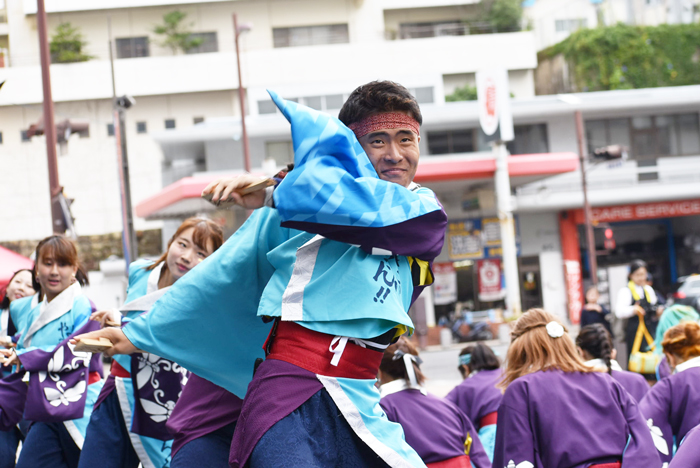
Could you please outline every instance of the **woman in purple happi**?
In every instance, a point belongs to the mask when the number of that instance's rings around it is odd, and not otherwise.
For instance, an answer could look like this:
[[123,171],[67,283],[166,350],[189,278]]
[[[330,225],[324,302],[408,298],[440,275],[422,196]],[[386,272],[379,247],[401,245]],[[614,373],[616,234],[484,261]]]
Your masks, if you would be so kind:
[[661,464],[648,427],[635,401],[622,386],[609,375],[586,366],[578,355],[573,341],[556,317],[541,309],[531,309],[518,319],[513,328],[502,385],[505,390],[498,412],[498,423],[493,468],[551,468],[556,467],[579,468],[660,468]]
[[379,369],[380,392],[381,396],[380,404],[389,420],[401,424],[404,431],[406,442],[414,449],[429,468],[490,468],[491,464],[478,437],[477,432],[470,420],[461,410],[448,401],[428,394],[421,386],[425,378],[419,368],[420,360],[415,346],[403,336],[398,341],[385,350]]
[[680,442],[692,428],[700,424],[700,353],[700,325],[694,322],[685,322],[671,328],[665,333],[662,345],[669,364],[673,370],[673,374],[657,383],[640,403],[640,408],[655,437],[662,461],[669,462],[672,457],[674,441]]
[[[4,299],[0,303],[0,349],[4,348],[8,349],[14,347],[18,338],[16,335],[17,331],[15,326],[10,316],[10,303],[18,299],[36,294],[36,292],[33,287],[34,281],[33,270],[22,269],[14,273],[6,287]],[[0,431],[0,468],[14,468],[17,450],[20,442],[24,437],[18,425],[6,431]],[[3,369],[0,365],[0,378],[3,378]]]
[[480,343],[474,346],[467,346],[459,354],[459,370],[464,380],[449,393],[445,398],[460,408],[474,423],[478,430],[479,437],[490,460],[493,460],[497,418],[497,412],[502,396],[502,391],[496,386],[502,377],[499,361],[494,352],[486,345]]
[[580,355],[585,361],[586,365],[601,369],[608,373],[624,387],[635,400],[639,403],[649,390],[649,386],[645,378],[639,374],[623,370],[615,359],[616,355],[616,351],[613,345],[612,337],[606,328],[601,323],[584,326],[580,331],[576,339],[576,343]]
[[77,250],[73,242],[62,236],[55,235],[42,240],[36,248],[35,278],[40,288],[40,294],[16,300],[11,304],[10,311],[20,337],[13,352],[2,351],[9,359],[4,365],[15,365],[15,373],[2,380],[0,387],[0,424],[5,428],[7,422],[17,423],[22,416],[30,424],[17,464],[17,468],[76,468],[87,426],[95,402],[102,386],[102,365],[99,354],[76,351],[69,341],[74,335],[98,329],[98,325],[88,320],[94,309],[92,303],[83,293],[81,287],[87,284],[87,278],[80,267]]

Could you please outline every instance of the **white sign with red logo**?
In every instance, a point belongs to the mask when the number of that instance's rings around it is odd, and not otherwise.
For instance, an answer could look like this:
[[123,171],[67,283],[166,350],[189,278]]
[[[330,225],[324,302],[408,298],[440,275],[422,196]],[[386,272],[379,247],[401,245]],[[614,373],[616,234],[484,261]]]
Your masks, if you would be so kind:
[[570,322],[577,325],[580,321],[580,317],[583,304],[582,277],[581,270],[581,266],[579,262],[574,260],[567,260],[564,262],[565,270],[565,276],[568,299],[568,309]]
[[477,71],[476,76],[477,94],[479,106],[479,120],[482,129],[487,136],[492,136],[496,134],[497,130],[500,130],[500,141],[510,141],[514,139],[513,129],[512,114],[510,108],[510,96],[507,69],[501,69],[485,70]]
[[451,304],[457,301],[457,276],[455,266],[450,262],[446,262],[442,263],[433,263],[434,283],[433,282],[434,304],[439,305]]
[[484,259],[477,262],[478,279],[479,287],[479,292],[478,296],[480,301],[496,301],[504,298],[506,292],[501,287],[501,263],[500,259]]

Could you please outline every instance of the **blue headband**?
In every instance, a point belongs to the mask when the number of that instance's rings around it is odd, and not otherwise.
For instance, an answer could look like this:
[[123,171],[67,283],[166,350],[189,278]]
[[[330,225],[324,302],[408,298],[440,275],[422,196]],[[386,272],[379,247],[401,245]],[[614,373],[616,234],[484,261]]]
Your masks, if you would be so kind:
[[469,365],[471,361],[471,354],[463,354],[465,355],[460,355],[459,358],[460,365]]

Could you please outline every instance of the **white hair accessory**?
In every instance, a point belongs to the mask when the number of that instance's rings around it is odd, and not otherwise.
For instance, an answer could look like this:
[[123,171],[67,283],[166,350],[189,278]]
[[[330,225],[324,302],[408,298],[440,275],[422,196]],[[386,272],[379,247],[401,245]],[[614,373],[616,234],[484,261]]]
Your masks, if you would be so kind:
[[547,333],[548,333],[550,337],[554,338],[558,338],[564,335],[564,330],[563,326],[559,323],[555,321],[550,321],[546,326]]

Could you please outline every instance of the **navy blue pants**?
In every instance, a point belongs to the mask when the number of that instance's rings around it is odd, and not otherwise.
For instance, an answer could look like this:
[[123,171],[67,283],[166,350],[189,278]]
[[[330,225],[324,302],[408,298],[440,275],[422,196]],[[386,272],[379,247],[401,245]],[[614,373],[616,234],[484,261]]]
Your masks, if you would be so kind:
[[137,468],[140,461],[132,445],[120,407],[117,392],[113,390],[98,407],[93,410],[87,430],[80,459],[79,468]]
[[340,412],[331,397],[325,389],[321,389],[302,405],[290,414],[275,424],[257,443],[250,457],[248,464],[250,468],[288,467],[321,468],[346,468],[365,467],[380,468],[389,466],[357,436]]
[[71,437],[65,426],[62,422],[52,423],[35,422],[30,427],[25,439],[16,468],[77,468],[80,455],[80,450]]
[[236,423],[234,422],[211,433],[193,440],[181,447],[173,457],[171,463],[171,468],[190,468],[194,467],[221,468],[229,468],[228,462],[231,443]]
[[20,431],[16,428],[9,431],[0,431],[0,468],[14,468],[15,466],[16,455],[19,443],[22,438]]

